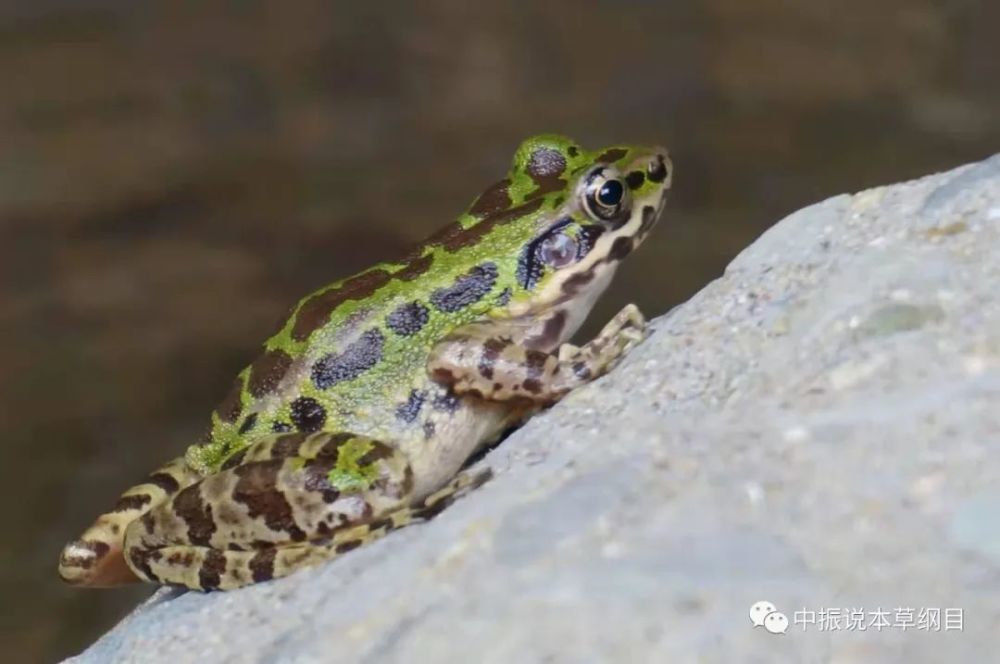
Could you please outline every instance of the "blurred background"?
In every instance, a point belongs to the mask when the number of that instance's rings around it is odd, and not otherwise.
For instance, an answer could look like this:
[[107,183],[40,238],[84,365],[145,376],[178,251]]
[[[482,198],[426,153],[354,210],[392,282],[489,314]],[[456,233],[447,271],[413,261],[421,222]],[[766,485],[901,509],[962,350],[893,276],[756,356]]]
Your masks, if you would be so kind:
[[1000,150],[1000,4],[992,0],[620,0],[517,3],[230,0],[226,2],[136,2],[132,0],[7,0],[0,5],[0,255],[0,626],[4,661],[50,661],[82,649],[151,591],[147,587],[94,591],[64,589],[54,571],[59,550],[134,480],[181,451],[205,429],[208,414],[276,322],[303,293],[401,251],[448,221],[504,172],[520,139],[543,130],[570,134],[590,147],[620,142],[662,142],[671,148],[676,167],[675,192],[660,227],[625,267],[592,321],[596,326],[629,300],[654,317],[693,294],[756,236],[787,213],[831,195],[915,177],[983,158]]

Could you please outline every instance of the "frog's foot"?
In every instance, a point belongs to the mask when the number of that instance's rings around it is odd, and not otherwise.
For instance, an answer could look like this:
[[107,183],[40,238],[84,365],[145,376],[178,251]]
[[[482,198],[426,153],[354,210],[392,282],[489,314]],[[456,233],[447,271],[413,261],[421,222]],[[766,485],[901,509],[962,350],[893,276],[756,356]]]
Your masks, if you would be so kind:
[[564,343],[555,354],[529,349],[517,344],[510,336],[503,336],[503,325],[475,324],[459,330],[436,346],[429,361],[428,372],[440,383],[451,386],[454,392],[494,400],[526,399],[541,404],[552,404],[570,391],[605,374],[626,354],[645,337],[645,320],[636,306],[629,304],[610,320],[596,337],[581,347]]
[[165,502],[182,489],[196,482],[201,477],[188,467],[181,457],[170,462],[147,477],[144,483],[135,486],[124,492],[113,509],[102,515],[76,540],[67,544],[61,554],[58,571],[63,580],[74,585],[94,587],[106,587],[140,581],[126,564],[122,553],[124,535],[128,525],[158,505]]
[[182,490],[172,500],[160,505],[129,526],[125,536],[126,561],[134,573],[144,580],[199,589],[230,589],[284,575],[336,556],[417,519],[430,517],[454,498],[478,483],[461,476],[446,488],[412,505],[413,472],[401,452],[370,438],[346,433],[320,433],[309,435],[289,434],[257,443],[227,460],[220,471]]

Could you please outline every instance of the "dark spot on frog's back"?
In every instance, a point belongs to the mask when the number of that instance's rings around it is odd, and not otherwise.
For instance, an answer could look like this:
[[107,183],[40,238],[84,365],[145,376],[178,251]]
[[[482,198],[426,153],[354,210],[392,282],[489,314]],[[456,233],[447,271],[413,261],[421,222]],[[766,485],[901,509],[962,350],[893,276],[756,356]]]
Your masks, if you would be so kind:
[[409,395],[407,401],[399,405],[396,410],[396,417],[400,420],[406,423],[412,423],[417,419],[426,397],[424,392],[417,390],[412,390]]
[[543,198],[536,198],[516,207],[510,208],[485,217],[480,221],[467,227],[457,222],[447,226],[427,240],[428,244],[440,245],[450,252],[455,252],[463,248],[475,245],[496,226],[504,224],[534,213],[543,203]]
[[319,360],[313,365],[311,373],[312,380],[316,387],[323,390],[327,389],[341,382],[354,379],[373,367],[382,359],[385,337],[379,329],[371,329],[361,334],[358,339],[351,343],[340,353],[330,353]]
[[596,162],[610,164],[616,162],[621,159],[627,154],[627,150],[622,148],[612,148],[607,150],[596,158]]
[[329,322],[330,315],[340,305],[349,300],[361,300],[369,297],[393,278],[385,269],[377,268],[352,277],[340,284],[313,295],[303,302],[295,314],[295,321],[291,333],[292,338],[297,341],[305,341],[313,331]]
[[450,313],[456,312],[477,302],[490,292],[495,284],[499,274],[496,264],[487,262],[473,267],[466,274],[459,276],[451,286],[435,290],[430,297],[431,304],[441,312]]
[[533,151],[529,159],[526,169],[527,173],[534,179],[557,176],[557,177],[565,171],[566,167],[566,161],[562,153],[555,149],[547,147],[540,147]]
[[415,335],[429,322],[429,309],[420,302],[414,301],[399,306],[386,317],[386,325],[397,335],[406,337]]
[[405,266],[392,274],[393,278],[409,282],[427,271],[433,263],[433,256],[429,253],[428,255],[411,258]]
[[325,423],[327,415],[323,406],[314,398],[302,396],[294,400],[290,405],[290,416],[293,423],[299,431],[306,432],[314,432],[320,430]]
[[497,295],[496,300],[496,304],[501,307],[505,306],[509,303],[513,293],[511,288],[507,286],[502,292]]
[[243,383],[241,378],[237,378],[234,382],[226,396],[216,409],[216,413],[221,421],[229,423],[235,423],[242,410],[241,392],[242,394]]
[[562,153],[555,149],[542,147],[537,149],[532,153],[526,168],[526,172],[534,181],[537,186],[536,190],[528,194],[527,199],[534,199],[564,188],[567,183],[559,177],[565,171],[567,163]]
[[252,413],[247,416],[241,425],[238,430],[239,434],[247,434],[255,428],[258,418],[258,413]]
[[512,202],[508,192],[508,188],[511,180],[503,179],[485,190],[472,205],[469,210],[470,214],[481,217],[487,217],[498,213],[510,207]]
[[247,385],[247,389],[253,397],[260,398],[275,391],[292,362],[291,356],[283,350],[274,349],[267,351],[257,358],[251,366]]

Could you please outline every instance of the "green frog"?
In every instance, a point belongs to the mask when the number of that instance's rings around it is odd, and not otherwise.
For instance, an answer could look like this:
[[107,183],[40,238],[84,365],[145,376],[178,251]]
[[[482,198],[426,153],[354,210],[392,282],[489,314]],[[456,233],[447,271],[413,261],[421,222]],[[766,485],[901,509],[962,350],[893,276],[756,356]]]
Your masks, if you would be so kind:
[[506,176],[478,196],[466,212],[398,262],[382,263],[304,297],[213,412],[207,436],[126,492],[113,507],[63,550],[58,571],[67,583],[86,586],[110,586],[139,580],[203,590],[230,589],[276,578],[335,557],[402,526],[428,518],[487,479],[490,471],[462,471],[469,458],[530,416],[605,373],[643,338],[645,322],[635,305],[625,306],[592,341],[579,346],[568,343],[621,263],[646,237],[660,215],[671,183],[672,165],[664,148],[621,145],[590,152],[563,136],[543,135],[523,141]]

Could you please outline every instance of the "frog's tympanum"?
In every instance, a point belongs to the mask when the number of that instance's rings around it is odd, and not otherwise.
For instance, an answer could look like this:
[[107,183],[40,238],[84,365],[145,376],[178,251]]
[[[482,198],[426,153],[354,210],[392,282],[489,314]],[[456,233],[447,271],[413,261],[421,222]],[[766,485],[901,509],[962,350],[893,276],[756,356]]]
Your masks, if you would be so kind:
[[489,471],[472,474],[461,470],[472,455],[498,439],[504,431],[607,371],[643,337],[645,321],[634,304],[624,307],[588,344],[567,344],[622,261],[643,241],[660,215],[671,181],[671,163],[665,150],[653,147],[618,146],[590,152],[565,137],[546,135],[528,139],[518,148],[508,175],[484,191],[465,213],[399,262],[380,264],[319,290],[301,300],[255,360],[241,372],[213,415],[205,438],[125,492],[114,507],[62,551],[59,572],[68,583],[104,587],[138,580],[201,589],[230,589],[278,577],[340,555],[401,526],[431,516],[487,479]]

